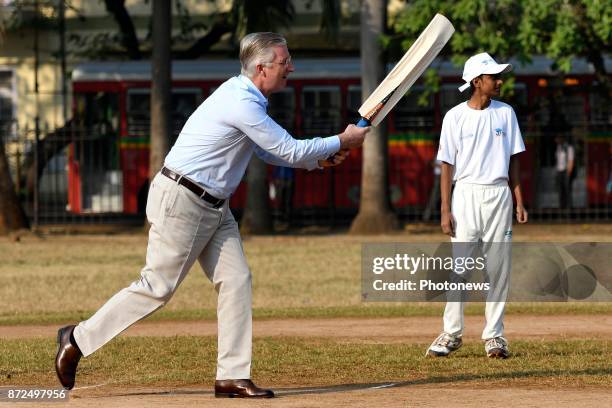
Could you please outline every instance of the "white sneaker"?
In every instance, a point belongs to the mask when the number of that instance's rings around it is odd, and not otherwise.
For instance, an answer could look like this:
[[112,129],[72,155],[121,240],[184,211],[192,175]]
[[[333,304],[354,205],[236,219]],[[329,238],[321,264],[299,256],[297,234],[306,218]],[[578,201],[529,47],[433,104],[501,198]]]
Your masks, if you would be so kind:
[[504,359],[509,357],[508,341],[504,337],[501,336],[490,339],[487,339],[485,343],[485,350],[489,358],[500,358]]
[[452,352],[458,349],[462,346],[462,340],[461,336],[454,336],[450,334],[443,332],[437,337],[429,347],[425,355],[433,357],[446,357]]

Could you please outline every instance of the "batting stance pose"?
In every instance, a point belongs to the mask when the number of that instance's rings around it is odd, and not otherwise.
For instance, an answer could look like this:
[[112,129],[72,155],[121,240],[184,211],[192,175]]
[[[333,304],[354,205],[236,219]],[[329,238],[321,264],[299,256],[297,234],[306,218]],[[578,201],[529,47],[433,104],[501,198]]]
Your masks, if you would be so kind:
[[361,146],[369,129],[350,125],[339,135],[308,140],[296,140],[266,114],[267,97],[286,86],[288,76],[294,69],[285,39],[275,33],[254,33],[243,37],[240,46],[241,75],[229,79],[198,107],[185,124],[175,144],[165,159],[165,165],[152,181],[146,208],[147,217],[151,225],[145,265],[138,280],[117,293],[89,319],[78,324],[61,328],[58,333],[59,349],[55,360],[58,378],[64,387],[71,389],[74,385],[78,362],[82,355],[87,357],[133,324],[157,310],[167,303],[194,263],[198,261],[218,293],[218,359],[215,389],[216,397],[274,397],[273,391],[256,387],[250,379],[252,334],[251,274],[246,262],[237,224],[228,206],[229,198],[239,185],[253,152],[270,164],[312,169],[336,165],[344,160],[347,149]]
[[[527,223],[528,214],[523,205],[518,168],[517,154],[523,152],[525,148],[515,113],[510,105],[491,99],[499,95],[502,82],[500,75],[513,69],[510,64],[498,64],[485,52],[467,59],[462,76],[466,83],[460,87],[461,92],[471,87],[472,94],[469,100],[454,107],[444,116],[437,159],[442,161],[441,186],[441,225],[444,233],[450,235],[453,243],[482,241],[485,252],[494,243],[506,242],[508,248],[512,238],[512,192],[516,196],[516,216],[519,223]],[[428,355],[436,357],[448,355],[462,346],[463,318],[463,302],[449,300],[444,311],[444,329],[427,350]],[[507,291],[492,301],[487,301],[485,312],[486,323],[482,336],[487,356],[505,358],[509,356],[507,340],[503,336],[503,318]],[[510,258],[506,257],[495,265],[499,273],[507,277],[510,271]],[[451,182],[455,183],[451,204]],[[508,185],[509,167],[512,191]],[[455,243],[452,251],[461,246]]]

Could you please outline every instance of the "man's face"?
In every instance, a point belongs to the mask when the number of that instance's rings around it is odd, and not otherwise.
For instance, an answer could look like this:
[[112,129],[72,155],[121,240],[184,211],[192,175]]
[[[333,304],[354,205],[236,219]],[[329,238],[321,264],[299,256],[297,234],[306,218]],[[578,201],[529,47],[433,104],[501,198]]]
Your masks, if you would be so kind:
[[483,74],[476,79],[479,81],[480,87],[480,93],[488,97],[499,96],[503,82],[501,78],[501,74]]
[[275,57],[271,63],[264,64],[263,68],[265,72],[264,86],[270,93],[279,91],[286,87],[288,75],[295,70],[288,50],[286,46],[276,46],[274,49]]

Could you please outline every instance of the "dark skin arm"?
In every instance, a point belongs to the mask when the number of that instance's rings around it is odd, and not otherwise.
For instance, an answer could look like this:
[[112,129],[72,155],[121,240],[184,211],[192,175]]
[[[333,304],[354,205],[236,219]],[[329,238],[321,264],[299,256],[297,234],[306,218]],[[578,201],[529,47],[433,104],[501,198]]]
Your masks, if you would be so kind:
[[513,155],[510,159],[510,182],[511,188],[516,200],[516,215],[517,221],[521,224],[527,223],[528,219],[528,214],[523,204],[522,189],[521,191],[519,172],[520,169],[519,164],[518,155]]
[[567,169],[567,173],[569,177],[572,173],[574,168],[574,160],[568,160]]
[[451,196],[452,178],[454,166],[445,162],[442,162],[441,167],[440,185],[441,197],[441,227],[444,234],[454,237],[455,229],[454,220],[451,211]]

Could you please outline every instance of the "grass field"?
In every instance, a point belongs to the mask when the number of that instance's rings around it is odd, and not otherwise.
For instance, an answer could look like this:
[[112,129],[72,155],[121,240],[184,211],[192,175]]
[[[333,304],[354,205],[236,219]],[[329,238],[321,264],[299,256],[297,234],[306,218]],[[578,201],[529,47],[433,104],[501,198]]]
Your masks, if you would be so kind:
[[[578,340],[547,342],[535,341],[516,341],[512,343],[513,358],[503,361],[486,359],[482,344],[467,344],[450,359],[434,359],[422,357],[427,344],[366,344],[322,339],[284,338],[257,338],[254,344],[253,376],[259,383],[280,386],[376,383],[386,381],[420,383],[502,383],[506,386],[528,384],[558,388],[608,385],[612,383],[612,371],[610,367],[609,341],[597,340]],[[83,360],[79,367],[79,385],[84,386],[108,382],[116,386],[145,385],[184,386],[213,383],[215,374],[216,338],[204,337],[177,336],[173,337],[152,337],[118,338],[90,357]],[[57,380],[51,364],[56,350],[55,345],[49,340],[29,339],[16,341],[0,340],[0,384],[54,386]]]
[[[391,318],[391,324],[409,316],[433,316],[437,325],[444,303],[364,303],[361,299],[361,246],[363,242],[445,242],[434,226],[417,226],[397,234],[378,237],[352,237],[341,234],[257,237],[245,239],[244,246],[253,276],[253,306],[256,320],[287,318],[290,325],[316,327],[325,318],[353,318],[338,336],[297,334],[261,335],[254,337],[252,377],[261,385],[299,389],[318,386],[331,387],[353,384],[397,383],[406,387],[378,394],[333,394],[323,401],[309,395],[279,398],[279,406],[401,406],[419,391],[427,406],[455,405],[458,401],[423,387],[467,389],[462,398],[476,397],[456,406],[483,406],[492,402],[488,389],[511,389],[530,406],[556,406],[550,395],[540,399],[524,390],[569,391],[565,396],[571,406],[579,404],[584,394],[594,390],[605,395],[612,381],[609,329],[597,325],[584,336],[585,315],[595,315],[594,322],[609,321],[610,303],[509,303],[507,313],[522,322],[532,319],[540,334],[511,338],[512,359],[501,361],[487,359],[477,334],[472,333],[461,350],[448,359],[427,359],[422,356],[437,327],[408,342],[402,337],[379,337],[366,325],[366,335],[356,336],[355,326],[368,319]],[[144,260],[147,237],[141,233],[110,235],[23,235],[20,240],[0,238],[0,277],[0,385],[58,386],[52,363],[57,348],[52,337],[56,325],[85,320],[117,291],[137,279]],[[207,334],[172,336],[172,321],[215,320],[216,293],[197,264],[166,307],[146,320],[170,328],[170,337],[120,336],[80,363],[77,386],[107,384],[97,391],[77,390],[75,401],[81,406],[181,406],[194,397],[199,405],[220,406],[209,391],[215,377],[216,338]],[[610,242],[612,225],[539,226],[521,227],[515,229],[515,241],[574,242],[596,241]],[[547,320],[532,316],[555,316],[556,328],[582,321],[584,325],[569,338],[546,329]],[[2,332],[43,324],[45,336],[2,336]],[[184,391],[173,397],[146,393],[164,387]],[[483,316],[482,304],[468,304],[465,314]],[[416,334],[423,328],[409,322],[402,328]],[[134,400],[122,394],[127,389],[137,393],[148,390]],[[204,394],[191,394],[187,387],[204,387]],[[592,407],[599,404],[598,396],[590,402]]]
[[[27,235],[17,242],[0,238],[0,253],[3,259],[0,268],[3,283],[0,287],[0,324],[54,323],[80,320],[88,317],[116,292],[138,278],[145,257],[146,237],[143,233],[116,235],[53,235],[40,237]],[[443,304],[395,304],[365,303],[361,302],[360,261],[362,242],[439,242],[444,240],[435,227],[419,227],[399,234],[376,237],[353,237],[344,235],[255,237],[245,239],[245,250],[253,275],[253,304],[256,318],[272,317],[382,316],[439,315]],[[215,317],[216,292],[197,264],[166,307],[154,315],[151,319],[211,319]],[[516,232],[516,240],[581,241],[610,241],[612,227],[608,225],[534,227]],[[607,304],[561,304],[544,303],[540,304],[510,304],[508,313],[609,313]],[[469,305],[467,314],[479,314],[483,308],[479,305]]]

